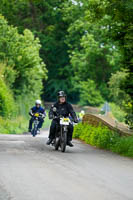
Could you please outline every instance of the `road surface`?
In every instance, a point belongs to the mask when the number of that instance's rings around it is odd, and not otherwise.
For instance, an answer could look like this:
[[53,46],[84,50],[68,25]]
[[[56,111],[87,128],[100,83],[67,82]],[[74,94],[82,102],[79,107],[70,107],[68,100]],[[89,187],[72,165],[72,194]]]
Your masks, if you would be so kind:
[[0,200],[133,200],[133,160],[108,152],[94,148],[79,141],[74,141],[75,148],[67,148],[66,153],[57,152],[53,150],[53,148],[45,145],[47,138],[47,132],[44,132],[43,134],[34,138],[29,135],[0,135]]

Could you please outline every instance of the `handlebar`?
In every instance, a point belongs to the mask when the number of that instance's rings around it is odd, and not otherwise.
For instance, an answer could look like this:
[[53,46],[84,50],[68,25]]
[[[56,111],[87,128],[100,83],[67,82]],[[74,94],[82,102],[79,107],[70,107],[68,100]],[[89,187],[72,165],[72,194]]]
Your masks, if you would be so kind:
[[[36,113],[31,116],[38,118],[39,117],[45,118],[45,115],[41,113]],[[38,114],[38,115],[37,116],[37,114]]]
[[[66,118],[69,118],[71,122],[77,124],[78,124],[78,121],[74,122],[76,121],[74,119],[70,119],[69,117]],[[63,118],[63,116],[54,116],[53,119],[58,119]],[[65,117],[64,116],[64,118],[65,118]]]

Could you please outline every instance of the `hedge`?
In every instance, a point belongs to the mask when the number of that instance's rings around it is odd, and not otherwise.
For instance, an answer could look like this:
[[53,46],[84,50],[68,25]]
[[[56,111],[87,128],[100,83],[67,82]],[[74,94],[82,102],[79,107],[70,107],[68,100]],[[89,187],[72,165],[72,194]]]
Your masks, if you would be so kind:
[[99,148],[109,150],[116,153],[126,156],[133,157],[133,136],[125,137],[127,136],[122,136],[122,137],[116,132],[109,129],[108,127],[100,125],[97,127],[95,127],[91,125],[79,123],[79,124],[75,126],[74,131],[73,137],[76,138],[80,139],[84,141],[88,144],[95,146]]

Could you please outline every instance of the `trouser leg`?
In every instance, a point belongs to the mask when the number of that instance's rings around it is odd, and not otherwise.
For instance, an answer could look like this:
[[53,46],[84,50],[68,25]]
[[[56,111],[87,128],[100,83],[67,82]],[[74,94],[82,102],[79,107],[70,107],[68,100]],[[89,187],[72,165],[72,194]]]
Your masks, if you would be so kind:
[[38,127],[39,129],[42,128],[42,127],[44,120],[41,118],[40,117]]
[[68,141],[72,141],[73,131],[73,125],[71,123],[68,128]]
[[54,139],[55,137],[55,135],[57,123],[55,120],[53,120],[50,127],[49,137],[50,139]]

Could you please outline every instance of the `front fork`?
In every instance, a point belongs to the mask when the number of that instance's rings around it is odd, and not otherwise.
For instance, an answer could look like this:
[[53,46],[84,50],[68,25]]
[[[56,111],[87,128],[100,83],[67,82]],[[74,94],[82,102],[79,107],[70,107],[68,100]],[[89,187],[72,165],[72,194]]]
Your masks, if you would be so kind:
[[54,144],[56,141],[55,141],[57,137],[58,139],[60,136],[60,143],[62,138],[63,140],[64,136],[63,138],[64,135],[63,134],[64,132],[68,132],[68,127],[63,125],[60,125],[60,135],[59,137],[58,127],[56,128],[56,132],[54,141],[52,143],[53,146]]
[[38,121],[35,121],[34,126],[35,129],[39,128],[38,127],[38,123],[39,125]]
[[61,138],[63,138],[63,133],[69,132],[68,131],[68,127],[64,125],[62,125],[61,128]]

